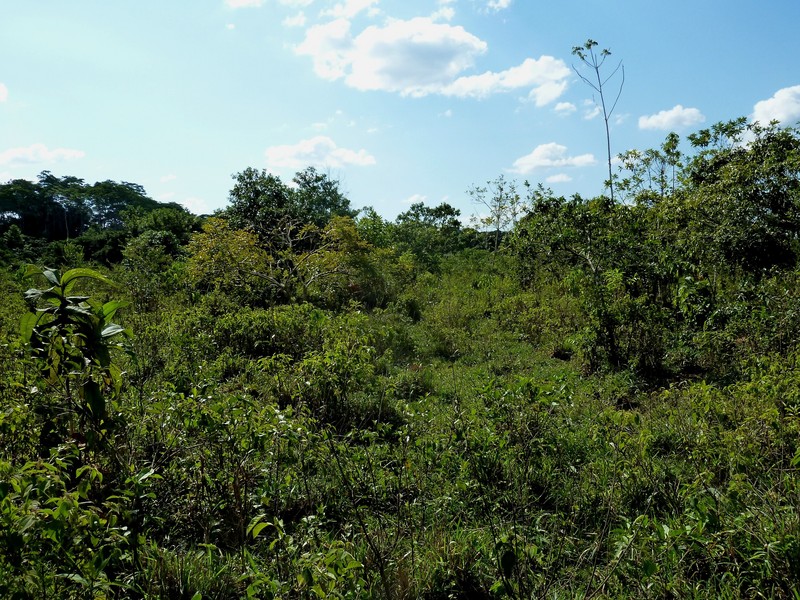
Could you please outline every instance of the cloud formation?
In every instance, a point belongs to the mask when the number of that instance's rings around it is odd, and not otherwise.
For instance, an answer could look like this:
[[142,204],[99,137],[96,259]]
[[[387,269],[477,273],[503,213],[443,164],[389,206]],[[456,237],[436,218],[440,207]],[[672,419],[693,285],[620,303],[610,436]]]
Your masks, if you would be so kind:
[[420,97],[435,94],[466,98],[483,98],[493,94],[526,88],[530,100],[541,106],[558,99],[566,88],[570,71],[564,62],[549,56],[525,59],[520,65],[498,72],[487,71],[478,75],[464,75],[489,48],[485,42],[461,27],[439,22],[433,17],[418,17],[407,20],[392,19],[380,26],[370,25],[354,37],[351,33],[351,22],[343,17],[309,28],[303,42],[296,47],[297,54],[311,57],[316,75],[332,81],[342,79],[348,86],[363,91],[382,91],[398,93],[404,96]]
[[549,56],[542,56],[539,60],[528,58],[521,65],[499,72],[488,71],[480,75],[459,77],[451,84],[443,88],[441,94],[462,97],[483,98],[493,93],[504,92],[522,88],[530,88],[529,97],[539,107],[551,102],[561,96],[567,85],[567,81],[570,71],[562,61]]
[[545,182],[549,184],[558,183],[567,183],[572,181],[572,177],[564,173],[560,173],[546,177]]
[[554,142],[537,146],[531,153],[515,160],[512,167],[509,171],[522,175],[527,174],[537,169],[590,166],[596,163],[595,157],[590,153],[574,156],[567,156],[567,147]]
[[488,8],[494,11],[499,11],[508,8],[511,4],[512,0],[490,0],[487,4]]
[[225,5],[229,7],[234,9],[241,8],[258,7],[262,6],[264,0],[225,0]]
[[800,85],[779,89],[771,98],[757,102],[754,107],[752,119],[765,125],[774,120],[778,121],[781,125],[795,125],[800,119]]
[[653,115],[645,116],[640,116],[638,123],[640,129],[675,130],[695,126],[705,121],[705,116],[696,108],[686,108],[679,104],[671,109],[661,111]]
[[3,102],[7,101],[8,97],[8,88],[2,83],[0,83],[0,102]]
[[281,23],[286,27],[301,27],[305,26],[306,22],[306,17],[303,11],[301,11],[296,14],[292,16],[285,18]]
[[560,102],[555,105],[554,110],[559,114],[566,115],[576,112],[577,108],[573,103],[569,102]]
[[268,148],[265,152],[266,163],[269,168],[280,169],[301,169],[307,166],[320,166],[332,168],[342,168],[349,165],[358,166],[367,166],[376,164],[375,158],[363,149],[357,151],[340,147],[328,136],[315,136],[309,139],[303,140],[293,145],[279,145]]
[[338,3],[332,7],[321,12],[322,16],[330,16],[336,18],[340,18],[351,19],[361,12],[367,10],[372,11],[373,5],[377,4],[379,0],[346,0],[343,2]]
[[74,149],[62,148],[48,149],[45,144],[36,143],[29,146],[13,148],[0,152],[0,165],[26,165],[44,163],[51,163],[82,158],[86,155],[84,151]]

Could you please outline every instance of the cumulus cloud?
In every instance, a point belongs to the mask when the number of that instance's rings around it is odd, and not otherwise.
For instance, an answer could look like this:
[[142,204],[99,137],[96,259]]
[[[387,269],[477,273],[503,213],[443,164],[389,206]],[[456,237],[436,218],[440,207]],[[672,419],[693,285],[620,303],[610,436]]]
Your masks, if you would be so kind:
[[322,11],[320,15],[340,18],[351,19],[364,10],[374,11],[373,6],[378,3],[378,0],[346,0],[343,2],[338,3],[331,8]]
[[571,114],[575,112],[577,108],[573,103],[569,102],[560,102],[555,105],[554,110],[558,113],[564,115]]
[[7,101],[8,97],[8,88],[2,83],[0,83],[0,102],[3,102]]
[[441,92],[465,70],[473,65],[476,56],[486,52],[487,44],[460,26],[438,23],[426,17],[419,17],[407,21],[395,20],[383,27],[371,26],[367,28],[353,40],[353,50],[349,74],[346,79],[347,84],[359,90],[379,90],[396,92],[417,97]]
[[376,163],[375,158],[364,149],[354,150],[339,147],[329,136],[316,136],[293,145],[284,145],[272,146],[265,151],[265,156],[268,167],[278,169],[300,169],[310,165],[334,168],[342,168],[349,165],[360,166],[372,165]]
[[593,165],[596,161],[594,155],[589,153],[576,156],[568,156],[566,147],[554,142],[537,146],[531,153],[517,159],[510,170],[511,172],[523,175],[538,169],[548,168],[581,167]]
[[568,175],[563,173],[559,173],[548,177],[544,181],[549,184],[558,183],[564,183],[571,182],[573,178]]
[[211,213],[212,209],[208,201],[204,199],[196,197],[188,197],[178,202],[192,213],[198,215]]
[[584,120],[591,120],[599,116],[602,111],[601,106],[590,100],[586,100],[584,103],[584,108],[585,108],[583,116]]
[[0,152],[0,165],[23,165],[60,162],[62,161],[82,158],[86,155],[84,151],[74,149],[62,148],[48,149],[45,144],[37,143],[26,147],[21,147],[13,148]]
[[301,11],[296,14],[292,16],[285,18],[282,22],[283,25],[287,27],[301,27],[305,26],[306,22],[306,17],[303,11]]
[[671,109],[661,111],[653,115],[645,116],[640,116],[638,123],[640,129],[675,130],[697,125],[705,121],[705,117],[697,108],[686,108],[679,104]]
[[348,86],[364,91],[386,91],[416,97],[432,94],[460,97],[482,98],[491,94],[520,89],[529,89],[528,97],[540,107],[560,97],[566,87],[570,71],[564,62],[549,56],[526,59],[518,66],[499,72],[488,71],[478,75],[463,75],[475,65],[476,58],[487,53],[487,43],[460,27],[438,22],[432,17],[418,17],[408,20],[393,19],[381,26],[369,26],[356,36],[351,35],[349,19],[341,18],[308,29],[304,41],[296,47],[297,54],[311,56],[316,74],[329,80],[343,79]]
[[800,85],[779,89],[771,98],[757,102],[754,107],[752,119],[765,125],[775,120],[784,125],[793,125],[800,121]]
[[529,97],[539,107],[551,102],[558,98],[566,88],[567,81],[570,71],[564,62],[549,56],[543,56],[539,59],[527,58],[521,65],[499,72],[486,72],[480,75],[459,77],[456,81],[444,88],[443,93],[447,95],[482,98],[494,93],[509,91],[522,88],[530,88]]
[[347,68],[351,61],[352,45],[352,38],[350,34],[350,22],[345,19],[338,19],[325,23],[308,28],[304,41],[295,48],[296,54],[312,56],[314,72],[319,76],[328,80],[335,80],[345,76]]
[[225,0],[225,4],[230,8],[237,9],[237,8],[258,7],[262,6],[264,0]]
[[313,3],[314,0],[279,0],[280,4],[291,7],[299,8],[306,7]]
[[512,0],[490,0],[487,4],[488,8],[494,11],[499,11],[508,8],[511,4]]
[[455,11],[452,7],[448,6],[443,6],[431,15],[431,19],[435,21],[441,20],[444,21],[449,21],[453,19],[455,15]]

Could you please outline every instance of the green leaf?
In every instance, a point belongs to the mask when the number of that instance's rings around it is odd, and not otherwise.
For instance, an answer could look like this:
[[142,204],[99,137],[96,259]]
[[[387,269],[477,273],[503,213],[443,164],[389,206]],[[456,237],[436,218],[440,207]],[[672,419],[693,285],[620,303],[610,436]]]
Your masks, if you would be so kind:
[[[68,293],[79,279],[84,278],[93,279],[104,283],[112,287],[116,285],[109,279],[95,270],[86,268],[76,268],[68,271],[61,277],[60,284],[64,290],[65,293]],[[59,282],[55,281],[56,285],[59,285]]]
[[30,343],[34,328],[37,326],[42,315],[42,313],[27,312],[29,313],[24,314],[20,322],[20,332],[23,342],[26,344]]
[[47,280],[55,286],[59,286],[60,284],[58,277],[58,271],[50,269],[44,269],[41,273]]
[[71,574],[63,574],[59,577],[73,581],[80,584],[84,586],[90,586],[89,582],[85,578],[78,574],[73,573]]
[[102,419],[105,415],[105,400],[101,392],[99,385],[95,382],[90,380],[85,383],[82,389],[85,402],[91,413],[98,420]]
[[111,323],[103,329],[101,333],[101,337],[106,338],[112,337],[126,331],[125,328],[117,324]]
[[251,529],[251,534],[253,538],[255,538],[259,535],[261,531],[270,525],[270,523],[268,522],[261,522],[257,524]]
[[658,569],[658,565],[653,561],[647,558],[642,565],[642,570],[645,576],[646,577],[650,577],[656,573]]
[[127,301],[115,300],[103,304],[102,308],[102,312],[103,318],[107,320],[113,318],[114,314],[121,308],[125,308],[131,304]]

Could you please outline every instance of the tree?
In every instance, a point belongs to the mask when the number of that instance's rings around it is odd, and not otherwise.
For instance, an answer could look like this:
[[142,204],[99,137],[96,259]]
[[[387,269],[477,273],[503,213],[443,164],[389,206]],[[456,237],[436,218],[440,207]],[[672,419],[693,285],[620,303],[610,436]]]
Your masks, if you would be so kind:
[[[240,229],[233,229],[226,220],[219,218],[209,218],[204,224],[201,232],[193,235],[188,248],[187,272],[192,283],[203,291],[216,290],[248,297],[264,288],[263,282],[269,271],[270,258],[260,245],[258,238],[254,233]],[[280,282],[274,281],[273,285],[280,287]]]
[[394,235],[400,252],[411,252],[422,266],[428,270],[435,271],[438,267],[440,259],[445,255],[456,251],[462,247],[462,231],[459,219],[460,211],[447,203],[443,203],[435,207],[428,207],[421,203],[412,204],[409,210],[399,214],[395,222]]
[[[613,174],[611,164],[612,160],[610,136],[609,121],[621,95],[625,80],[624,66],[621,61],[607,77],[603,77],[601,70],[606,60],[611,54],[610,50],[604,49],[598,53],[595,50],[597,42],[589,38],[582,46],[574,46],[571,53],[578,57],[582,63],[592,71],[593,75],[592,79],[583,75],[573,64],[573,68],[580,79],[596,92],[599,96],[605,127],[607,150],[608,172],[608,182],[611,200],[614,201]],[[606,84],[615,76],[617,72],[621,72],[621,80],[615,100],[609,107],[605,98]]]
[[487,182],[486,187],[474,186],[467,192],[473,203],[485,207],[488,211],[487,215],[475,217],[479,225],[492,228],[494,232],[494,250],[498,250],[502,231],[510,225],[515,225],[522,210],[523,202],[518,192],[515,181],[508,181],[501,175],[494,180]]
[[83,181],[74,177],[59,178],[44,170],[38,177],[38,181],[15,180],[0,186],[0,228],[5,230],[12,224],[16,224],[24,235],[42,238],[48,241],[68,239],[80,235],[91,223],[91,211],[86,201]]
[[650,204],[656,201],[664,200],[667,196],[675,194],[682,169],[681,159],[682,155],[678,147],[680,142],[679,136],[674,132],[669,134],[659,149],[648,149],[644,151],[633,149],[617,156],[621,162],[619,169],[624,175],[618,181],[617,190],[628,197],[628,201],[638,203]]
[[236,182],[229,195],[230,205],[224,210],[232,227],[252,231],[257,234],[264,244],[271,246],[282,245],[290,234],[308,223],[323,228],[334,216],[354,216],[355,212],[349,209],[349,200],[340,192],[338,182],[316,171],[312,166],[294,175],[294,181],[297,187],[293,189],[287,185],[277,176],[266,171],[248,168],[234,176]]
[[136,209],[144,212],[155,209],[164,205],[148,197],[143,187],[139,184],[107,180],[102,182],[97,182],[85,191],[93,212],[92,222],[102,229],[121,229],[124,225],[124,212]]
[[351,209],[349,199],[341,192],[339,182],[332,179],[327,175],[319,172],[313,167],[309,167],[294,176],[293,181],[297,186],[294,191],[294,202],[297,206],[300,217],[320,227],[324,227],[333,218],[339,216],[355,217],[358,212]]
[[686,170],[686,201],[690,216],[688,232],[691,236],[689,245],[706,267],[717,270],[739,268],[758,276],[772,267],[791,267],[797,263],[800,231],[800,131],[792,128],[781,129],[775,125],[748,124],[743,118],[725,123],[720,123],[688,137],[699,153],[688,163]]

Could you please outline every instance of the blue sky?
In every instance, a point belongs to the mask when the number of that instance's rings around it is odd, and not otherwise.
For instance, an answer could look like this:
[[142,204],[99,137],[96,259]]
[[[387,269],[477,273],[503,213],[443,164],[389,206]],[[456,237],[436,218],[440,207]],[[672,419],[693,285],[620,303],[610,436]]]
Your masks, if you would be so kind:
[[559,195],[602,193],[606,152],[603,122],[595,113],[591,90],[574,74],[571,48],[591,37],[612,51],[607,67],[623,61],[627,80],[611,123],[612,152],[657,147],[671,130],[685,135],[713,123],[742,116],[793,124],[800,120],[800,73],[796,48],[800,3],[796,0],[674,0],[668,4],[637,0],[329,0],[0,0],[0,181],[34,177],[44,169],[93,181],[109,179],[139,183],[157,200],[179,202],[198,214],[226,206],[232,175],[249,166],[269,169],[288,182],[294,173],[311,164],[339,179],[354,208],[370,205],[390,219],[418,201],[434,206],[445,200],[461,210],[465,220],[479,208],[471,204],[466,190],[499,176],[549,185]]

